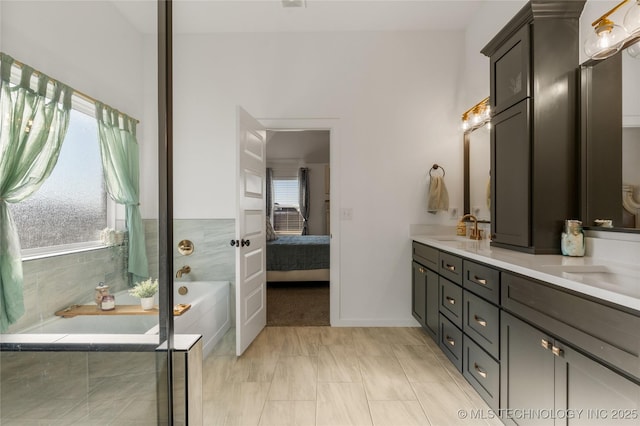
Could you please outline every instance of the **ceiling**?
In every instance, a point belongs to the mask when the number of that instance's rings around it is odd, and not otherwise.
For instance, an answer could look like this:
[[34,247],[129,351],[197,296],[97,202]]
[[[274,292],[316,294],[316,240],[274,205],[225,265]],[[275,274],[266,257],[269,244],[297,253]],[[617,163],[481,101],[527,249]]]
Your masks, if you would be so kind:
[[[307,0],[305,8],[282,7],[281,0],[173,0],[174,33],[185,33],[200,34],[224,32],[314,32],[337,31],[411,31],[434,30],[460,30],[465,28],[480,8],[482,0]],[[156,0],[111,0],[115,6],[141,33],[154,34],[156,27]]]
[[326,130],[283,131],[271,131],[267,130],[267,142],[266,157],[268,162],[291,161],[307,163],[321,163],[326,164],[330,162],[330,132]]

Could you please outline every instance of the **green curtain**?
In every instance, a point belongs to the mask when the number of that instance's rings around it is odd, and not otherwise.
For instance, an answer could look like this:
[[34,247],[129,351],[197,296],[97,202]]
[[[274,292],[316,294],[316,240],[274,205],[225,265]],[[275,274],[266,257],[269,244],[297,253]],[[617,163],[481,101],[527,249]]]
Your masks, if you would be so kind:
[[139,150],[136,138],[136,121],[129,117],[101,103],[96,102],[96,116],[98,124],[100,147],[105,183],[109,194],[115,202],[125,205],[126,211],[126,226],[129,234],[128,271],[133,274],[134,282],[148,278],[148,265],[146,252],[144,231],[139,206]]
[[[0,332],[5,332],[9,325],[14,323],[24,314],[22,261],[19,237],[8,204],[20,202],[36,192],[51,173],[56,164],[69,122],[72,89],[40,73],[32,79],[35,70],[25,65],[21,67],[20,83],[14,85],[10,83],[11,70],[14,59],[0,51],[0,253]],[[38,85],[34,91],[31,86],[36,80]]]

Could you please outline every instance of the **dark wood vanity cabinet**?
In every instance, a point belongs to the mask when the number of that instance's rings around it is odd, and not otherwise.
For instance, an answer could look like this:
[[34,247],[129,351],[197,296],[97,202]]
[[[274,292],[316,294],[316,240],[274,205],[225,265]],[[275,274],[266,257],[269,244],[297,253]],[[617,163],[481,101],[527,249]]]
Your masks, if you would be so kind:
[[585,1],[531,1],[483,48],[482,53],[490,58],[490,96],[493,113],[491,135],[491,201],[492,245],[532,253],[560,253],[560,238],[563,220],[578,217],[578,192],[577,77],[576,70],[579,63],[579,19]]
[[552,416],[542,417],[546,413],[569,413],[574,416],[566,424],[635,424],[640,418],[640,312],[572,291],[413,241],[413,305],[414,316],[470,384],[492,409],[503,414],[503,423],[523,425],[565,424],[566,419],[556,419]]
[[[443,352],[489,405],[496,411],[499,407],[500,374],[499,353],[499,315],[500,273],[491,267],[474,262],[445,251],[426,251],[427,246],[413,242],[413,314],[427,332],[439,345]],[[437,266],[436,270],[425,267],[424,263]],[[434,320],[437,327],[435,333],[430,322]],[[415,260],[422,258],[422,264]]]

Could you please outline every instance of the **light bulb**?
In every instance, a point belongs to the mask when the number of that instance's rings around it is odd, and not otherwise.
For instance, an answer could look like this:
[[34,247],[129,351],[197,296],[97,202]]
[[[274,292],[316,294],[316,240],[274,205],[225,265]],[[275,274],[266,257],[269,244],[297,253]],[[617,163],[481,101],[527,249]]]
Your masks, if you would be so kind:
[[607,19],[603,19],[596,27],[585,43],[585,52],[590,58],[597,59],[604,59],[615,54],[619,51],[628,35],[625,29],[618,25]]
[[625,29],[631,36],[640,35],[640,0],[636,0],[636,4],[631,6],[625,15],[623,23]]

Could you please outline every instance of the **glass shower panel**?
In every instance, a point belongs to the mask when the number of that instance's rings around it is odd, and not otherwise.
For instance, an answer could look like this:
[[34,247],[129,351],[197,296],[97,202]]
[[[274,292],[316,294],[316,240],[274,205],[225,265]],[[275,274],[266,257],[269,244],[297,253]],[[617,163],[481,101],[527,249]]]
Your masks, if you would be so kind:
[[[127,293],[136,280],[128,271],[128,238],[125,208],[110,201],[105,189],[93,102],[99,101],[137,120],[136,135],[140,157],[139,196],[150,278],[158,278],[163,249],[160,244],[158,218],[162,216],[157,195],[163,191],[158,176],[158,98],[158,9],[161,2],[79,1],[0,1],[0,50],[16,60],[12,74],[19,75],[28,66],[74,89],[73,108],[68,129],[56,167],[41,189],[23,203],[8,206],[16,221],[23,251],[22,262],[24,313],[0,337],[0,424],[77,424],[155,424],[167,422],[171,397],[167,345],[160,341],[159,320],[161,309],[172,311],[156,294],[156,306],[150,311],[143,311],[138,301]],[[102,283],[109,286],[109,294],[115,294],[115,310],[101,310],[96,303],[96,287]],[[171,285],[166,279],[159,282],[164,289]]]

